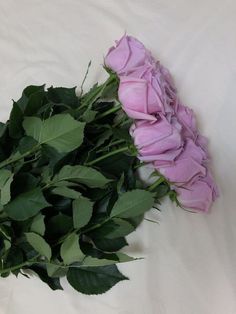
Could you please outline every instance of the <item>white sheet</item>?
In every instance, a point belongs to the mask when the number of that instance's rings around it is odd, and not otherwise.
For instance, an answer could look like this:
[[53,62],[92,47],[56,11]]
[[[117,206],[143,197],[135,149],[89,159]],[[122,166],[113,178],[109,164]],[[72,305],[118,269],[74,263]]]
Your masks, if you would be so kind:
[[148,216],[160,219],[160,224],[156,225],[145,222],[129,239],[131,246],[127,251],[137,256],[146,256],[145,260],[123,265],[119,268],[132,280],[120,283],[105,295],[88,297],[78,293],[64,283],[65,291],[53,292],[37,279],[16,278],[0,279],[0,314],[37,314],[42,313],[73,314],[202,314],[236,314],[236,207],[235,203],[236,161],[236,118],[235,93],[236,71],[236,39],[235,35],[236,21],[236,2],[232,0],[136,0],[85,0],[20,0],[0,0],[0,119],[5,120],[8,116],[11,106],[11,98],[17,99],[26,84],[41,84],[69,86],[80,85],[90,58],[93,63],[86,85],[87,87],[98,80],[102,81],[105,76],[101,66],[107,48],[126,31],[142,40],[172,73],[183,101],[195,110],[202,132],[210,138],[210,150],[214,160],[214,171],[221,190],[221,196],[215,204],[210,214],[191,214],[175,207],[167,201],[163,202],[161,215],[154,212]]

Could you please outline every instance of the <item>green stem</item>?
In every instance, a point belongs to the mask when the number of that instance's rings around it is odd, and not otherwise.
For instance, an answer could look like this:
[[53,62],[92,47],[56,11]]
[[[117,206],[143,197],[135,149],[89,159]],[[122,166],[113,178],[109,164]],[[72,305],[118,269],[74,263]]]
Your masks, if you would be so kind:
[[112,151],[96,159],[91,161],[92,162],[85,163],[85,166],[91,166],[111,156],[118,154],[122,152],[128,151],[130,149],[128,148],[130,147],[126,146],[124,147],[123,147],[114,151]]
[[126,124],[130,124],[131,126],[131,119],[127,116],[125,120],[117,121],[119,122],[115,123],[113,127],[118,127],[116,126],[122,127],[126,125]]
[[25,266],[29,266],[30,265],[29,261],[26,261],[26,262],[19,264],[13,267],[11,267],[4,269],[0,270],[0,274],[2,274],[14,271],[15,270],[20,269]]
[[39,147],[39,145],[36,146],[32,149],[27,152],[26,152],[23,154],[22,154],[16,158],[14,158],[12,159],[11,157],[7,159],[0,163],[0,169],[6,166],[16,162],[28,156],[36,151]]
[[83,93],[83,87],[85,82],[88,75],[89,70],[91,65],[91,59],[88,64],[86,72],[83,80],[81,86],[81,93],[80,97],[82,97]]
[[119,139],[121,140],[117,140],[113,142],[109,145],[107,145],[107,147],[111,147],[119,144],[124,143],[127,141],[123,139]]
[[94,103],[103,93],[103,92],[107,86],[117,79],[115,75],[110,75],[106,81],[102,84],[96,88],[95,92],[91,93],[92,92],[89,92],[83,96],[82,101],[81,107],[80,105],[78,108],[78,110]]
[[100,223],[90,227],[90,228],[83,230],[82,234],[83,233],[86,233],[91,231],[100,227],[111,219],[111,217],[106,218],[105,220]]
[[119,140],[117,140],[113,142],[105,147],[97,151],[97,153],[98,153],[108,150],[108,148],[110,148],[117,145],[124,143],[126,143],[126,141],[121,139]]
[[[0,274],[11,272],[22,268],[22,267],[29,266],[32,264],[33,264],[38,261],[34,260],[29,260],[24,262],[23,262],[15,266],[3,269],[0,270]],[[36,259],[41,255],[39,254],[35,256],[34,259]]]
[[75,231],[72,227],[72,229],[70,229],[70,231],[66,234],[62,236],[62,237],[58,239],[59,240],[55,242],[52,246],[54,247],[62,243],[62,241],[63,243],[65,239],[70,235],[74,233],[76,233],[76,229]]
[[108,110],[97,116],[95,120],[94,121],[98,120],[112,113],[119,111],[121,109],[121,105],[117,106],[116,106]]
[[165,181],[165,178],[161,176],[162,177],[158,178],[158,180],[153,183],[153,184],[148,187],[148,190],[151,191],[152,191],[163,182]]
[[141,161],[138,165],[134,166],[134,168],[135,170],[140,168],[146,165],[146,163],[142,162]]

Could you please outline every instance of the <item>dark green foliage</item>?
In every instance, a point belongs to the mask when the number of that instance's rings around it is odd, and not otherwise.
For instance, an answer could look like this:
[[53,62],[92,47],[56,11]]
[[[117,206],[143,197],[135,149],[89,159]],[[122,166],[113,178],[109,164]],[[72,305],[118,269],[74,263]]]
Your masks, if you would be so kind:
[[76,289],[76,290],[85,294],[100,294],[104,293],[120,281],[129,279],[127,277],[123,276],[115,265],[109,265],[111,266],[89,267],[84,267],[79,269],[73,268],[70,269],[67,274],[67,279],[71,286]]
[[139,164],[129,131],[130,122],[120,109],[117,97],[118,78],[112,73],[104,85],[96,85],[86,94],[81,97],[76,97],[75,88],[50,87],[47,91],[44,86],[29,86],[23,92],[22,96],[13,106],[9,120],[6,124],[0,123],[0,255],[1,261],[0,276],[5,277],[12,273],[18,275],[21,269],[32,269],[39,277],[53,289],[61,289],[60,277],[67,274],[68,281],[77,290],[86,294],[96,294],[103,293],[120,281],[128,279],[117,270],[116,264],[134,259],[117,251],[128,245],[124,237],[134,231],[143,219],[144,213],[153,206],[155,195],[158,199],[169,192],[168,188],[164,183],[152,193],[144,189],[136,175],[136,169]]

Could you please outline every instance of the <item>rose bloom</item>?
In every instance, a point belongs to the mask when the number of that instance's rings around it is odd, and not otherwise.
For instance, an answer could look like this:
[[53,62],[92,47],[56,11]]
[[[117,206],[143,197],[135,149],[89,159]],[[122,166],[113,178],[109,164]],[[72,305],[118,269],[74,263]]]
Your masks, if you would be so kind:
[[206,174],[206,168],[202,165],[207,159],[206,153],[190,139],[186,139],[182,151],[176,159],[171,163],[161,164],[157,161],[153,162],[158,171],[163,175],[170,181],[177,185],[182,185],[191,183],[199,179],[199,177],[204,177]]
[[174,110],[175,110],[175,113],[179,122],[183,127],[183,133],[185,137],[190,137],[195,140],[197,136],[197,132],[196,119],[193,110],[183,105],[178,101],[178,102],[176,102]]
[[180,133],[180,126],[175,119],[170,122],[163,116],[156,122],[142,121],[138,121],[131,127],[130,132],[136,146],[139,152],[139,159],[147,162],[159,160],[160,162],[173,161],[180,153],[182,149],[182,139]]
[[124,74],[126,75],[135,68],[139,66],[144,65],[147,61],[151,61],[153,59],[150,53],[140,41],[131,36],[124,35],[119,41],[116,41],[116,46],[110,48],[105,58],[105,65],[110,68],[119,75]]
[[160,113],[164,114],[173,113],[173,105],[176,100],[176,93],[174,87],[170,83],[170,78],[167,74],[167,71],[158,63],[146,64],[135,69],[127,76],[120,76],[120,83],[118,93],[123,109],[131,118],[136,119],[155,120],[154,116]]
[[183,187],[175,187],[175,189],[178,195],[178,199],[180,203],[183,207],[189,208],[202,211],[208,211],[211,206],[212,203],[219,194],[218,189],[214,182],[214,181],[209,171],[208,170],[206,177],[200,179],[192,184],[187,185]]
[[161,66],[157,67],[158,64],[145,64],[145,65],[135,69],[129,76],[120,76],[120,83],[118,93],[120,102],[121,102],[123,110],[127,113],[128,116],[134,119],[156,120],[155,116],[160,113],[165,114],[169,114],[173,113],[173,108],[172,108],[176,98],[174,87],[171,86],[161,72]]
[[133,119],[156,120],[155,115],[162,113],[164,114],[173,112],[173,106],[176,101],[176,91],[169,71],[153,58],[148,50],[144,46],[144,45],[134,38],[126,35],[117,43],[116,47],[112,47],[105,58],[105,65],[117,73],[120,79],[120,83],[118,93],[123,108],[127,115]]

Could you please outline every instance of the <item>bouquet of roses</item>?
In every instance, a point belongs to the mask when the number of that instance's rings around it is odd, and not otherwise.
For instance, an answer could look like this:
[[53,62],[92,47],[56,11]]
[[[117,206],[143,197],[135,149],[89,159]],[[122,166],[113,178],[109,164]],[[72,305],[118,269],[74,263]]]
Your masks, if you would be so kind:
[[[206,138],[199,134],[193,112],[180,102],[170,74],[137,39],[125,35],[109,51],[105,59],[105,69],[110,77],[101,85],[96,84],[86,93],[75,94],[75,88],[59,88],[40,86],[29,86],[25,88],[20,99],[14,103],[8,122],[0,124],[0,276],[5,277],[11,274],[28,276],[34,272],[53,289],[61,289],[60,278],[66,276],[69,283],[77,290],[86,294],[102,294],[120,281],[128,279],[118,271],[116,264],[135,260],[120,251],[127,243],[125,237],[136,229],[143,219],[146,212],[160,202],[161,197],[168,196],[181,207],[196,210],[207,211],[218,193],[209,168],[209,158]],[[138,177],[138,169],[145,165],[153,170],[154,183],[149,186]]]

